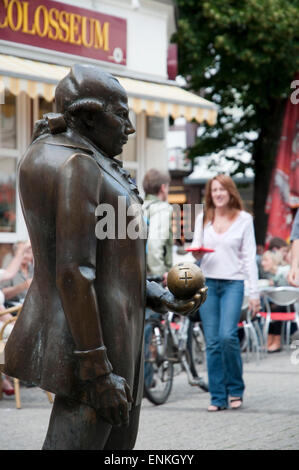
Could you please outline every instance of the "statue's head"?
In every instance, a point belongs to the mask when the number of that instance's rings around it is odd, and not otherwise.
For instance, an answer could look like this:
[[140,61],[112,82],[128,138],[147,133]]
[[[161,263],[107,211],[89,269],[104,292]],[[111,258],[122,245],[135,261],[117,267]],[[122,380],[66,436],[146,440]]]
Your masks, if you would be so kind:
[[109,157],[115,156],[121,153],[123,145],[127,142],[129,133],[131,135],[135,131],[129,118],[129,112],[126,92],[115,77],[108,73],[104,72],[95,66],[77,64],[72,67],[69,73],[57,86],[55,96],[57,112],[62,113],[68,126],[77,131],[90,140]]

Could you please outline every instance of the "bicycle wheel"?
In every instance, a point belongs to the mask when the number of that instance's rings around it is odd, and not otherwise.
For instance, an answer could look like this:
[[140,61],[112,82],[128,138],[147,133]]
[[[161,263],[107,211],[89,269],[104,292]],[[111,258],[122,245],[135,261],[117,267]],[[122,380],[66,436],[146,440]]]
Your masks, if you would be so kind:
[[152,403],[156,405],[160,405],[166,402],[171,392],[173,381],[173,363],[169,361],[165,355],[159,354],[159,349],[164,348],[162,343],[161,347],[159,342],[163,341],[163,330],[159,327],[155,325],[155,329],[158,328],[158,334],[155,333],[154,329],[151,330],[151,335],[145,359],[145,370],[144,393],[145,397]]
[[188,340],[186,353],[186,358],[188,362],[193,379],[196,383],[203,391],[207,392],[209,391],[208,382],[206,371],[205,344],[203,334],[199,326],[194,327],[193,323],[189,331]]
[[198,370],[206,370],[206,349],[205,340],[201,329],[199,325],[192,328],[192,335],[191,346],[192,366],[194,370],[192,371],[194,375],[198,374]]

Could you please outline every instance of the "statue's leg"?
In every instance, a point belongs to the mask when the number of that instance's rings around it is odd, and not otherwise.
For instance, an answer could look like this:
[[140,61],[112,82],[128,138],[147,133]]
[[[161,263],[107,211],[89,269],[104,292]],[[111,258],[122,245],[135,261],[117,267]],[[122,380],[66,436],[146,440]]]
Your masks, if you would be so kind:
[[116,427],[112,427],[108,440],[105,446],[104,445],[104,450],[131,450],[134,448],[137,436],[139,424],[139,418],[141,406],[140,404],[139,406],[133,407],[130,413],[130,418],[129,425],[125,427],[126,426]]
[[88,406],[62,396],[56,395],[53,406],[46,438],[43,446],[43,450],[103,450],[111,430],[112,426],[101,419],[94,409]]

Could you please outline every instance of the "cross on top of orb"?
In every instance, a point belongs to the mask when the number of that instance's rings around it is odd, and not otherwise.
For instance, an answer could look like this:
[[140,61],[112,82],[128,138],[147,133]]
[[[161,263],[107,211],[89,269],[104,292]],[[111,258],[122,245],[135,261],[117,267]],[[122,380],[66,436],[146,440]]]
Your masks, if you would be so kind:
[[183,270],[184,270],[183,277],[179,277],[180,280],[184,280],[185,282],[185,286],[189,285],[188,284],[188,280],[192,280],[193,279],[191,275],[189,273],[189,278],[188,275],[188,269],[187,271],[186,267],[179,268],[180,271]]

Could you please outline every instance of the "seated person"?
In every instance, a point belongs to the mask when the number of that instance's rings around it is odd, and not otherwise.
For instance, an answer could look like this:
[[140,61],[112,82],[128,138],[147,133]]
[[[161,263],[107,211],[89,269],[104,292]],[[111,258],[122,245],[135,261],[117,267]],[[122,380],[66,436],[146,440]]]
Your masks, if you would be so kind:
[[[270,241],[267,246],[267,250],[274,253],[278,253],[280,260],[279,264],[284,265],[288,264],[286,260],[286,256],[288,252],[290,247],[286,241],[279,237],[273,237]],[[271,279],[271,273],[267,272],[263,269],[262,262],[262,256],[264,252],[262,245],[257,245],[257,261],[259,277],[261,279]]]
[[5,296],[5,305],[7,308],[21,303],[22,304],[24,300],[32,280],[33,274],[33,256],[31,247],[30,246],[24,255],[20,266],[18,271],[13,278],[3,283],[4,288],[3,286],[2,290]]
[[8,264],[5,268],[3,267],[0,268],[0,285],[3,285],[3,283],[13,278],[19,269],[20,266],[24,256],[24,254],[31,250],[31,246],[30,242],[22,242],[18,243],[17,248],[15,254]]
[[[15,255],[5,269],[1,268],[0,271],[0,287],[2,283],[11,279],[15,276],[22,262],[24,257],[31,249],[30,243],[19,243]],[[2,374],[2,388],[3,392],[7,395],[11,395],[14,393],[14,389],[8,377]],[[0,316],[0,330],[6,321],[13,318],[13,316],[11,313],[7,313],[7,314]],[[2,290],[0,289],[0,312],[3,312],[5,309],[4,303],[5,301],[5,297]],[[9,324],[4,330],[3,339],[7,339],[13,327],[13,324]]]
[[283,253],[280,251],[273,251],[267,250],[262,256],[261,265],[262,263],[263,270],[267,273],[269,281],[269,286],[284,286],[289,285],[288,283],[287,276],[291,265],[284,264],[283,257]]
[[[24,259],[28,259],[28,257],[32,252],[30,243],[21,242],[18,245],[14,256],[7,266],[6,268],[0,268],[0,312],[5,310],[5,298],[4,289],[1,287],[4,283],[14,278],[16,275]],[[5,322],[14,317],[10,312],[5,315],[0,315],[0,329]],[[8,336],[11,328],[7,327],[4,333],[5,336]]]
[[[263,254],[261,262],[263,269],[267,274],[267,278],[270,286],[285,286],[289,285],[287,278],[290,267],[290,265],[282,265],[283,259],[283,254],[280,250],[274,251],[268,251]],[[281,351],[281,326],[282,326],[280,321],[270,322],[269,330],[267,347],[268,353],[272,353]],[[286,308],[284,307],[275,306],[271,304],[271,309],[279,311],[282,311]]]
[[[2,390],[4,394],[9,395],[13,395],[14,393],[14,388],[10,380],[6,375],[2,374],[0,380],[2,380]],[[13,327],[13,323],[11,323],[6,326],[4,331],[3,334],[3,340],[6,340],[11,332]],[[3,316],[0,316],[0,330],[1,330],[5,322],[14,317],[9,313]],[[0,289],[0,313],[5,310],[4,303],[5,298],[3,293]]]
[[270,241],[269,243],[268,250],[272,252],[278,252],[280,253],[282,258],[280,264],[283,265],[289,264],[287,262],[287,254],[289,250],[290,246],[285,240],[279,237],[273,237]]

